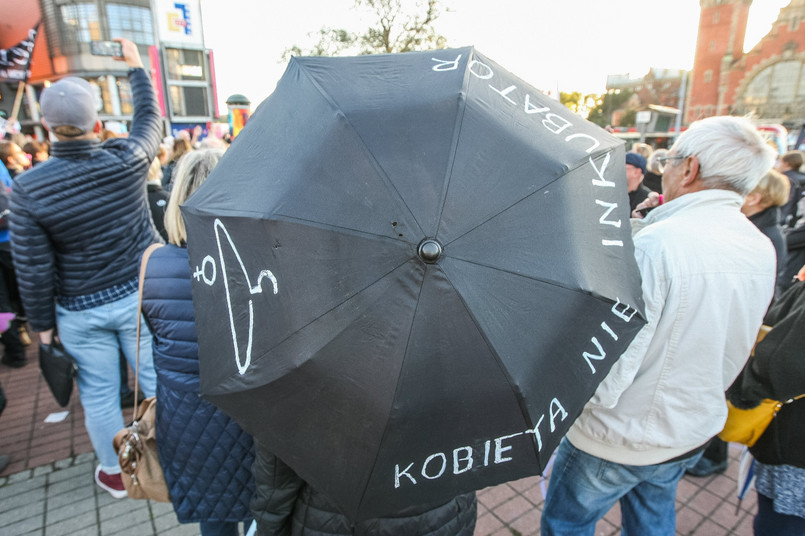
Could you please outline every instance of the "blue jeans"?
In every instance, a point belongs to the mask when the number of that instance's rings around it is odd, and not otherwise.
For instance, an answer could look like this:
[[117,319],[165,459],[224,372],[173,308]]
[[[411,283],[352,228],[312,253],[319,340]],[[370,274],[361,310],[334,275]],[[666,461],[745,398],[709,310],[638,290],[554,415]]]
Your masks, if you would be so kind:
[[646,466],[632,466],[610,462],[588,454],[575,447],[566,438],[560,444],[550,478],[541,523],[542,536],[565,535],[581,536],[594,534],[596,524],[614,505],[616,501],[620,501],[622,516],[622,536],[634,536],[646,534],[674,536],[676,524],[675,501],[677,485],[687,468],[695,465],[701,454],[678,461]]
[[[136,366],[136,331],[138,294],[134,293],[119,300],[83,311],[71,311],[56,305],[58,334],[67,351],[76,359],[78,366],[77,380],[81,402],[85,413],[85,426],[103,471],[112,474],[119,473],[118,456],[112,445],[114,435],[125,426],[120,401],[120,372],[119,357],[121,349],[134,370]],[[156,389],[156,376],[153,364],[150,332],[143,320],[141,330],[139,376],[139,385],[146,397],[154,396]]]

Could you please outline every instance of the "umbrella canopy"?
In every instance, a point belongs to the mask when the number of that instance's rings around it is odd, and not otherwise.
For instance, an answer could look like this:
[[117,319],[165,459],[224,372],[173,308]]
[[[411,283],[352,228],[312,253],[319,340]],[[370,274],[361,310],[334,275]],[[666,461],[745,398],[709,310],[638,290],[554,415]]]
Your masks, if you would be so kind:
[[623,146],[619,140],[579,117],[470,48],[347,58],[293,58],[273,94],[261,104],[212,174],[184,206],[199,340],[202,392],[354,520],[397,513],[412,506],[443,503],[460,493],[541,472],[555,447],[614,363],[644,323],[640,281],[630,236]]

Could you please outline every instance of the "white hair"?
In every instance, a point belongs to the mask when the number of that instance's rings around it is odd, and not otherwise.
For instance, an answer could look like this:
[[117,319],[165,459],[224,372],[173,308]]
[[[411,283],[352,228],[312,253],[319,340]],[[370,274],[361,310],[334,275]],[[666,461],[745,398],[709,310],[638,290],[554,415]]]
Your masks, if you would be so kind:
[[689,129],[680,135],[671,150],[680,156],[696,156],[699,161],[702,182],[706,188],[731,190],[745,196],[752,191],[763,177],[772,167],[776,158],[776,154],[749,120],[741,117],[727,116],[716,116],[694,122]]

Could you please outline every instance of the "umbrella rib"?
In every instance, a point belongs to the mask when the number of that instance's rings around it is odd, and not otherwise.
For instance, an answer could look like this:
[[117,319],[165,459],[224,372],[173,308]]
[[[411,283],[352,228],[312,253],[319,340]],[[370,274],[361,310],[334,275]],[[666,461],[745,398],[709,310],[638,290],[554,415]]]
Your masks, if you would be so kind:
[[461,108],[456,117],[453,134],[453,140],[451,144],[451,154],[449,158],[449,164],[444,181],[444,188],[442,192],[442,200],[436,224],[437,234],[441,226],[442,217],[447,200],[451,180],[458,152],[458,147],[463,125],[463,121],[465,116],[467,103],[467,96],[469,89],[469,85],[470,75],[469,66],[472,62],[468,60],[467,65],[468,67],[464,74],[464,80],[460,94],[461,102]]
[[[403,370],[408,353],[408,349],[410,345],[413,329],[414,321],[416,318],[420,303],[420,299],[424,284],[425,278],[423,276],[416,302],[416,306],[411,317],[411,321],[408,330],[408,336],[406,340],[405,350],[403,354],[405,356],[400,366],[400,370]],[[374,472],[377,465],[380,453],[380,449],[378,448],[373,462],[371,468],[368,473],[368,479],[371,479],[371,476]],[[402,374],[398,375],[392,402],[397,399],[400,388],[400,384],[402,380]],[[382,445],[388,434],[391,419],[388,419],[379,444]],[[367,485],[365,486],[358,504],[363,504],[369,486],[367,480]],[[426,272],[431,267],[427,267]],[[475,321],[474,316],[472,321]]]
[[[501,210],[485,219],[452,240],[448,243],[444,244],[445,246],[460,239],[480,227],[521,203],[526,201],[531,197],[539,193],[564,177],[585,165],[587,161],[582,160],[574,167],[569,167],[562,173],[548,183],[531,193],[519,199],[510,205],[503,208]],[[596,157],[605,152],[607,151],[601,151]]]
[[[579,294],[586,295],[590,295],[590,293],[579,289],[567,286],[559,282],[529,275],[479,262],[451,255],[450,258],[454,260],[468,263],[500,272],[509,274],[549,285]],[[450,278],[445,272],[445,277]],[[601,297],[605,299],[610,299],[605,297]]]
[[420,235],[425,235],[422,226],[389,176],[371,152],[363,139],[353,124],[335,101],[316,80],[308,71],[303,62],[299,62],[300,69],[322,96],[337,112],[349,126],[356,138],[360,143],[365,155],[387,187],[391,189],[397,197],[397,201],[407,210],[413,222],[417,225]]
[[[453,289],[456,289],[456,293],[461,301],[462,305],[483,339],[490,353],[494,358],[497,365],[510,387],[516,398],[523,419],[528,429],[532,429],[536,426],[529,415],[525,397],[511,377],[503,363],[502,359],[487,337],[485,331],[457,288],[450,280],[449,276],[446,272],[442,271],[446,279],[450,282]],[[538,447],[536,436],[532,434],[526,434],[531,436],[531,442],[537,452]],[[539,460],[539,454],[535,456],[539,469],[540,476],[544,469]],[[481,266],[487,266],[477,263],[472,263]],[[545,282],[551,284],[555,283]]]

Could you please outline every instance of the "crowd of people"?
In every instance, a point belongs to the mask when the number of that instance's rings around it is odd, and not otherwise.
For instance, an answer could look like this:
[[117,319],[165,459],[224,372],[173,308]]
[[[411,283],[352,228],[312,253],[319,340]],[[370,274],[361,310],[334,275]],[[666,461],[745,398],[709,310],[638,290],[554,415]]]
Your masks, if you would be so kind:
[[[55,141],[51,144],[23,139],[0,141],[0,295],[3,365],[25,367],[24,345],[31,343],[26,326],[37,332],[42,349],[59,340],[78,363],[77,381],[87,429],[98,461],[95,483],[115,498],[127,497],[112,438],[124,425],[129,366],[139,373],[138,384],[144,396],[157,396],[157,436],[159,456],[176,515],[181,523],[199,523],[202,536],[238,534],[238,524],[255,522],[259,534],[319,534],[472,535],[477,513],[475,493],[459,495],[444,504],[410,509],[398,516],[355,524],[271,452],[251,439],[234,421],[199,396],[198,350],[185,229],[179,207],[206,179],[226,149],[217,141],[198,142],[198,131],[163,140],[160,115],[152,86],[135,44],[120,38],[131,85],[134,113],[127,136],[105,132],[94,108],[95,96],[87,81],[69,76],[43,91],[40,102],[43,123]],[[541,526],[543,535],[594,534],[596,522],[620,502],[624,534],[674,534],[676,485],[684,474],[705,475],[726,469],[727,445],[716,438],[727,416],[726,396],[739,407],[751,407],[767,397],[785,401],[805,393],[805,361],[801,357],[805,300],[805,282],[800,280],[805,258],[805,178],[802,153],[793,150],[778,158],[748,119],[720,116],[695,122],[667,150],[636,143],[624,157],[633,236],[648,322],[614,366],[560,445],[551,473]],[[805,399],[785,404],[770,434],[752,451],[759,461],[757,534],[805,534],[805,431]],[[143,283],[142,308],[145,323],[138,341],[138,271],[142,252],[153,243],[166,243],[149,258]],[[771,324],[773,336],[749,359],[760,325]]]

